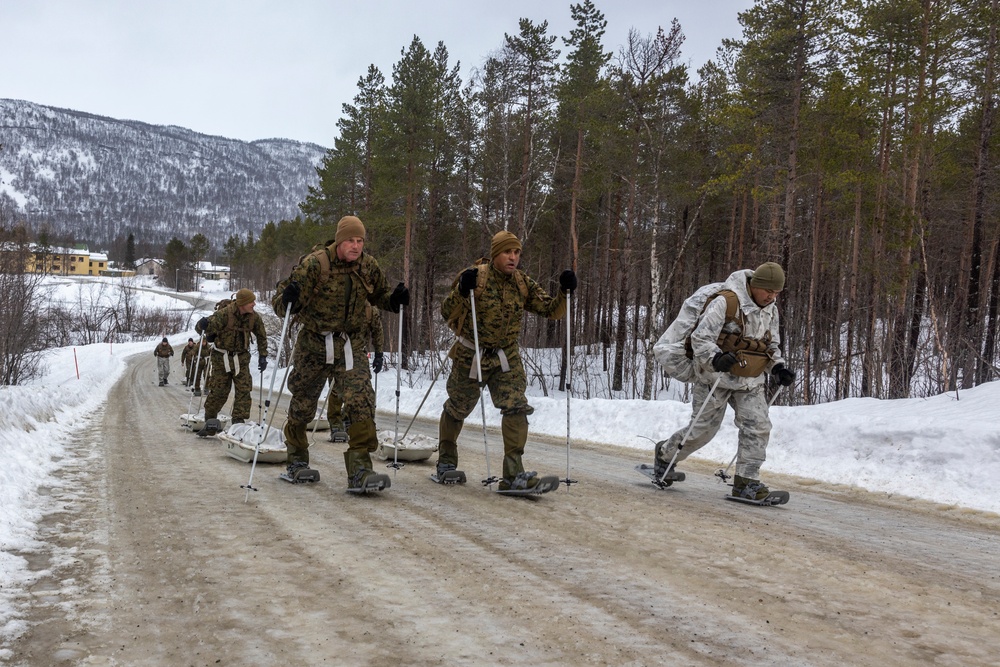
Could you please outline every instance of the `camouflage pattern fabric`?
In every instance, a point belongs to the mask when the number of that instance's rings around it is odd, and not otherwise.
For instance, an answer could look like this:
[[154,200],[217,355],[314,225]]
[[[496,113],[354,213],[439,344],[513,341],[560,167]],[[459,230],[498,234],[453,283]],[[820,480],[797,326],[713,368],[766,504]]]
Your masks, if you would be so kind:
[[[377,308],[368,307],[368,332],[370,336],[372,351],[376,353],[382,353],[384,348],[384,336],[381,317]],[[343,393],[338,387],[336,381],[331,378],[331,385],[327,402],[327,418],[331,423],[341,421],[343,417]],[[352,338],[352,348],[354,343]]]
[[[205,403],[205,419],[215,418],[227,400],[231,387],[235,387],[232,415],[233,419],[249,419],[252,402],[251,392],[253,388],[250,365],[250,346],[252,334],[257,344],[259,357],[267,357],[267,337],[262,318],[257,312],[239,313],[234,302],[218,310],[208,318],[208,324],[204,331],[195,330],[209,337],[214,336],[214,348],[211,353],[211,374],[206,385],[209,395]],[[226,359],[231,351],[230,366],[235,373],[238,359],[239,369],[234,378],[233,372],[227,372]]]
[[156,357],[157,364],[158,380],[161,385],[165,383],[169,375],[170,366],[169,365],[169,357]]
[[253,386],[250,366],[251,356],[248,351],[233,356],[230,365],[235,368],[238,359],[239,371],[234,377],[233,373],[226,371],[226,361],[222,352],[216,350],[212,353],[211,364],[212,371],[206,386],[209,395],[205,402],[205,419],[215,418],[226,402],[231,388],[235,387],[232,412],[232,419],[249,419],[252,405],[252,392]]
[[174,355],[174,351],[170,344],[165,342],[160,342],[154,350],[154,356],[164,358]]
[[[302,329],[297,337],[293,358],[293,368],[287,385],[292,394],[288,410],[288,418],[285,431],[286,446],[291,456],[294,450],[307,450],[309,446],[305,425],[315,417],[319,397],[326,382],[330,379],[339,391],[338,399],[343,403],[342,417],[350,424],[375,419],[375,398],[371,383],[371,377],[364,348],[354,343],[354,369],[346,371],[343,355],[344,343],[343,339],[335,339],[336,361],[332,366],[326,363],[325,337]],[[356,443],[373,452],[378,443]]]
[[[251,333],[257,344],[259,356],[265,357],[268,353],[267,342],[267,336],[263,321],[259,314],[253,311],[245,314],[239,313],[235,303],[230,304],[214,312],[208,319],[208,325],[204,331],[196,329],[198,333],[205,334],[213,343],[216,349],[228,351],[236,353],[250,350]],[[234,325],[228,326],[231,320]]]
[[[508,348],[516,345],[521,333],[524,311],[554,320],[564,318],[566,311],[566,297],[561,291],[554,297],[547,294],[541,286],[520,269],[521,277],[527,285],[527,296],[522,296],[514,277],[502,273],[491,264],[483,291],[476,299],[476,313],[479,341],[482,348]],[[441,312],[446,322],[450,319],[457,308],[468,307],[469,298],[461,295],[457,284],[442,303]],[[460,335],[469,341],[473,341],[472,317],[467,317]]]
[[712,386],[700,381],[693,384],[692,420],[707,398],[708,402],[699,418],[691,428],[690,423],[673,434],[658,450],[656,455],[668,464],[690,427],[691,432],[678,457],[678,461],[682,461],[708,443],[717,433],[725,415],[727,405],[731,405],[736,413],[735,422],[739,431],[737,456],[735,472],[742,477],[759,480],[759,469],[765,460],[771,425],[768,414],[768,405],[763,384],[758,384],[742,389],[731,389],[718,386],[709,398],[708,393]]
[[[298,282],[301,298],[293,308],[293,314],[302,327],[296,340],[292,371],[288,384],[292,395],[284,431],[289,462],[308,461],[308,442],[305,425],[315,417],[318,399],[327,380],[331,378],[344,402],[343,414],[348,422],[358,425],[371,421],[371,435],[349,442],[349,451],[367,453],[376,449],[378,444],[374,434],[374,392],[371,386],[367,352],[371,306],[386,310],[394,310],[390,303],[391,288],[376,260],[365,252],[354,262],[345,262],[337,258],[335,244],[325,248],[332,269],[326,281],[321,280],[321,264],[315,256],[307,255],[293,270],[286,282]],[[332,365],[326,363],[325,337],[328,332],[337,334],[334,339],[335,360]],[[347,372],[344,360],[344,341],[340,334],[349,336],[353,352],[353,369]],[[279,288],[271,302],[278,317],[284,317],[286,309]]]
[[197,345],[196,351],[191,360],[191,368],[188,385],[190,386],[193,382],[194,389],[200,391],[202,381],[205,377],[210,363],[211,354],[214,348],[212,344],[206,341],[201,346],[201,359],[198,361]]
[[[306,329],[316,333],[328,331],[345,332],[353,335],[365,331],[367,303],[383,310],[393,311],[389,299],[392,291],[376,260],[364,252],[356,262],[345,262],[336,257],[334,246],[326,248],[330,260],[332,272],[324,283],[321,279],[321,267],[318,260],[309,254],[294,268],[288,280],[299,283],[301,293],[300,300],[292,310],[298,322]],[[278,317],[284,317],[285,311],[281,291],[277,289],[271,305]]]
[[[493,404],[503,415],[501,428],[505,452],[503,470],[504,477],[510,479],[523,470],[521,459],[527,437],[527,418],[535,409],[528,404],[525,394],[527,382],[518,346],[524,311],[555,320],[566,314],[566,297],[560,292],[554,297],[547,294],[538,283],[521,271],[521,276],[528,286],[527,295],[522,295],[514,278],[496,270],[491,263],[486,283],[476,302],[476,316],[481,355],[482,381],[489,390]],[[454,365],[447,381],[448,398],[442,409],[459,424],[475,409],[480,397],[480,389],[472,372],[475,350],[456,341],[450,353]],[[457,308],[465,307],[469,299],[460,294],[457,283],[442,304],[441,314],[448,321]],[[468,343],[474,340],[472,318],[467,317],[461,335]],[[497,349],[504,350],[510,371],[503,371]],[[439,458],[439,462],[452,462]]]

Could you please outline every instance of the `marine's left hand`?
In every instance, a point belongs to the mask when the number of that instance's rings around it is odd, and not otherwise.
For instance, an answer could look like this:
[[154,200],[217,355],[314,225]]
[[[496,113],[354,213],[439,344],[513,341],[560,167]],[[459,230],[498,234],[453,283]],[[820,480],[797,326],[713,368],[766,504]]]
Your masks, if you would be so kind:
[[774,365],[771,372],[782,386],[790,386],[794,381],[796,376],[794,372],[788,369],[781,363]]

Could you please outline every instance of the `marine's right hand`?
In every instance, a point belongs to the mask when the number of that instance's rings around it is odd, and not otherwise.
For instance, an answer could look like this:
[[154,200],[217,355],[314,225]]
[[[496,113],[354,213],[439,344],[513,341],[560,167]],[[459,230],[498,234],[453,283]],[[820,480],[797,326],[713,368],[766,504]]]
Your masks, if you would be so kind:
[[459,282],[459,288],[460,294],[464,297],[468,297],[470,292],[475,289],[478,278],[478,268],[469,268],[460,275]]
[[206,317],[202,317],[197,323],[195,327],[196,332],[200,334],[200,333],[204,333],[207,329],[210,320]]
[[297,282],[293,281],[284,288],[282,295],[282,302],[286,307],[295,305],[300,296],[301,291]]

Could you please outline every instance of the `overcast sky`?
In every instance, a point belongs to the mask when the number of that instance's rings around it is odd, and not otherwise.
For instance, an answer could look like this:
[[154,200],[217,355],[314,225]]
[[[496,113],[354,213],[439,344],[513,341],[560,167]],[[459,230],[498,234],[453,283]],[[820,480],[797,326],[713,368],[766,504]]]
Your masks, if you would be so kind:
[[[123,119],[186,127],[197,132],[245,140],[281,137],[331,146],[342,104],[353,101],[359,80],[374,63],[391,83],[392,67],[416,34],[430,51],[442,40],[448,49],[452,66],[460,60],[463,80],[503,43],[503,34],[517,35],[519,18],[549,22],[549,34],[563,38],[573,26],[569,0],[505,0],[486,2],[471,0],[182,0],[0,0],[0,63],[0,96]],[[595,0],[608,22],[604,47],[617,53],[631,28],[648,35],[677,18],[686,37],[681,56],[695,70],[713,56],[722,39],[741,37],[737,14],[753,5],[751,0]],[[560,39],[555,46],[565,52]]]

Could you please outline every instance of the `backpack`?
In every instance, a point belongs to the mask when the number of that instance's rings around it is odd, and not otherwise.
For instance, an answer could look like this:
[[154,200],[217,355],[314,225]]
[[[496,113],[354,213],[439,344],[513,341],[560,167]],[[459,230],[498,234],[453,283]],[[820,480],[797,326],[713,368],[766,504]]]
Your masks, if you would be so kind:
[[[364,279],[356,267],[332,267],[327,249],[334,244],[334,239],[327,242],[314,245],[311,251],[299,257],[295,267],[300,265],[311,257],[316,257],[320,267],[320,278],[311,292],[303,292],[293,310],[293,314],[300,312],[304,306],[308,304],[312,297],[321,291],[324,285],[329,279],[331,274],[342,274],[351,273],[359,280],[369,294],[373,293],[373,288]],[[276,285],[276,294],[280,295],[291,280],[291,274]],[[369,302],[366,308],[366,318],[370,320],[370,311],[371,307]]]
[[[685,300],[677,316],[653,347],[654,355],[668,376],[682,382],[692,382],[697,376],[691,340],[691,335],[711,301],[720,295],[726,299],[725,322],[738,325],[741,332],[745,329],[743,316],[737,295],[732,290],[724,289],[726,283],[713,283],[700,288]],[[769,347],[771,340],[769,331],[763,339],[748,338],[741,334],[723,332],[716,341],[722,352],[733,352],[740,362],[728,372],[739,377],[756,377],[764,371],[771,358]]]
[[[462,300],[447,319],[447,326],[457,335],[461,335],[466,320],[471,312],[470,303]],[[491,260],[484,257],[474,263],[472,267],[477,269],[477,282],[472,294],[475,298],[479,298],[485,288],[488,276]],[[517,270],[513,275],[522,298],[527,299],[528,293],[528,287],[523,274]],[[461,272],[453,279],[452,290],[456,287],[460,279]]]
[[[228,319],[225,328],[225,332],[237,330],[235,317],[237,308],[235,302],[235,293],[229,298],[223,299],[217,302],[214,309],[215,311],[226,310],[228,314]],[[252,329],[252,320],[240,329],[243,333],[248,334]]]

